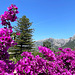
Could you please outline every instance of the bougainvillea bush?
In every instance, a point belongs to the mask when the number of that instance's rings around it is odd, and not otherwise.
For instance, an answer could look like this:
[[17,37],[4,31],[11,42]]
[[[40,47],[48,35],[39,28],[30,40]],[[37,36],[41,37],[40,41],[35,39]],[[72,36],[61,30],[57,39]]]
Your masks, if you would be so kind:
[[[16,64],[12,61],[9,60],[9,55],[7,51],[10,47],[16,45],[17,43],[12,39],[10,35],[11,35],[13,31],[12,30],[11,22],[12,22],[16,21],[17,17],[16,14],[20,12],[18,12],[18,7],[17,9],[16,5],[11,4],[11,5],[12,6],[8,7],[8,11],[5,11],[3,15],[0,16],[1,20],[1,24],[5,27],[3,28],[1,28],[0,31],[0,75],[75,75],[75,51],[73,51],[69,48],[64,48],[66,49],[59,48],[59,52],[57,52],[54,54],[55,53],[46,47],[40,46],[38,47],[40,54],[41,52],[44,56],[44,58],[40,57],[39,55],[35,56],[32,55],[31,52],[27,52],[27,51],[22,53],[21,56],[23,56],[23,58],[19,60]],[[18,31],[16,34],[17,36],[21,34]]]

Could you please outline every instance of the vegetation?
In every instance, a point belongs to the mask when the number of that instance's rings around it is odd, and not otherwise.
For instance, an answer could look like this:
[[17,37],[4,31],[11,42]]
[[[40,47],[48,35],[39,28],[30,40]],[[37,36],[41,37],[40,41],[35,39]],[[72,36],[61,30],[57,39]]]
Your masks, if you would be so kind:
[[44,47],[51,48],[51,43],[48,41],[44,41],[43,44]]
[[[33,23],[28,21],[30,20],[24,15],[24,17],[23,15],[21,19],[20,17],[17,21],[17,26],[14,27],[16,28],[14,28],[16,32],[20,32],[21,33],[18,37],[17,35],[15,39],[16,40],[18,44],[15,48],[20,49],[22,54],[23,50],[28,50],[28,51],[32,49],[33,45],[32,37],[32,33],[34,29],[30,29],[30,28],[32,24]],[[19,45],[21,46],[18,46]]]

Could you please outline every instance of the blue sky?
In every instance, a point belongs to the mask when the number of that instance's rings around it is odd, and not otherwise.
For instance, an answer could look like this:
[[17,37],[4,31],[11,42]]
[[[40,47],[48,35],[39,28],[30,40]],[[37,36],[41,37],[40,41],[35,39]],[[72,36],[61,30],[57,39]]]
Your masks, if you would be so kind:
[[[73,36],[75,33],[75,0],[0,0],[0,15],[4,13],[4,11],[6,11],[8,6],[12,5],[10,4],[14,4],[19,8],[18,11],[19,9],[19,14],[17,16],[20,18],[24,15],[28,16],[26,17],[30,19],[30,22],[34,22],[33,23],[31,27],[32,28],[36,29],[35,30],[33,34],[33,37],[32,37],[35,41],[48,38],[63,39],[61,38],[66,39]],[[17,25],[15,21],[13,24],[12,22],[12,26],[16,26]],[[1,28],[2,28],[1,24],[0,27]]]

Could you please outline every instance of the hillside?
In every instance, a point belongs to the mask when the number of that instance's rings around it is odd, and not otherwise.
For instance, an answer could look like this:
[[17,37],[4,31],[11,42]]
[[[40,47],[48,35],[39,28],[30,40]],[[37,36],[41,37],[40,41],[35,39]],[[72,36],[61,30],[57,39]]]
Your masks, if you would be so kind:
[[47,41],[51,42],[51,47],[55,49],[58,49],[60,47],[66,48],[64,47],[74,48],[75,44],[74,40],[75,42],[75,34],[74,36],[67,39],[58,39],[50,38],[42,40],[39,40],[34,43],[35,45],[36,50],[38,47],[39,46],[43,45],[44,40],[45,41]]

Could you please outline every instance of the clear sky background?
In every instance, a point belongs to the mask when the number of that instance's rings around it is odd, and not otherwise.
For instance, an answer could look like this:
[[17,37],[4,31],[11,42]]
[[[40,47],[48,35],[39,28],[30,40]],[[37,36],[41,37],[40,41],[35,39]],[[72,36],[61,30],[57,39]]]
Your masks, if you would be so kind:
[[[32,28],[36,29],[35,30],[33,34],[33,37],[32,37],[35,41],[48,38],[62,39],[66,39],[73,36],[75,33],[75,0],[0,0],[0,15],[4,13],[4,11],[7,11],[7,7],[11,5],[11,4],[15,4],[19,9],[19,14],[17,15],[20,19],[23,15],[27,15],[25,16],[30,19],[30,22],[34,22],[33,23],[31,27]],[[17,25],[15,21],[13,24],[12,22],[12,26],[16,26]],[[2,28],[1,24],[0,27],[1,28]]]

